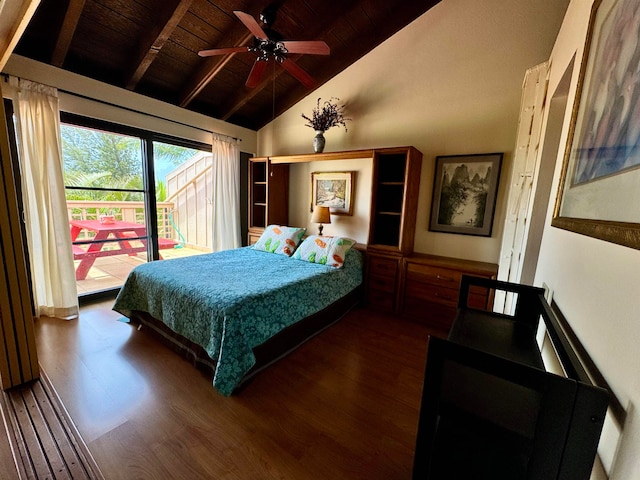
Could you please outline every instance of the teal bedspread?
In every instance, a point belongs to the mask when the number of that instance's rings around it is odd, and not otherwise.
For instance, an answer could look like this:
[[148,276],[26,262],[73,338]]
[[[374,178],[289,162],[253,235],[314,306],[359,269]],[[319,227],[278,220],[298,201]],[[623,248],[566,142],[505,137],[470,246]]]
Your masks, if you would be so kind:
[[134,310],[146,312],[164,323],[173,331],[202,346],[216,365],[213,384],[220,393],[229,395],[255,363],[252,348],[261,344],[288,326],[334,303],[362,283],[362,253],[353,249],[347,252],[344,268],[338,269],[244,247],[210,254],[146,263],[131,271],[115,302],[113,309],[129,317]]

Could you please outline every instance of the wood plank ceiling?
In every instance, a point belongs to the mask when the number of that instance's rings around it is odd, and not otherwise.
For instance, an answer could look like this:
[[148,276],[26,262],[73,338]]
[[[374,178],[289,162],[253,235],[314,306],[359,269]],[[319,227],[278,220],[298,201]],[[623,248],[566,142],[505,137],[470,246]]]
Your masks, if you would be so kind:
[[332,50],[330,56],[308,55],[288,55],[321,85],[428,10],[441,0],[278,0],[113,0],[42,0],[15,50],[17,54],[223,120],[255,130],[260,128],[308,94],[309,90],[278,65],[271,64],[257,87],[249,88],[244,85],[257,55],[247,52],[204,58],[197,55],[199,50],[252,44],[254,37],[232,12],[238,9],[257,18],[265,7],[277,3],[277,17],[272,27],[286,40],[324,40]]

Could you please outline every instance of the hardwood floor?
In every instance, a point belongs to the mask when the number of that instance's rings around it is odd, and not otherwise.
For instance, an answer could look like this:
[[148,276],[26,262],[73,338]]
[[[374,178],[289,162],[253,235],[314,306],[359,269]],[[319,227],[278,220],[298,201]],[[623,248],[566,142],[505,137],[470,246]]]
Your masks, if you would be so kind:
[[112,301],[83,307],[79,321],[66,321],[44,318],[35,322],[40,362],[106,479],[162,478],[189,479],[410,479],[428,334],[426,326],[360,308],[258,375],[238,394],[227,398],[213,390],[211,379],[154,339],[150,333],[116,320],[121,316],[110,310]]

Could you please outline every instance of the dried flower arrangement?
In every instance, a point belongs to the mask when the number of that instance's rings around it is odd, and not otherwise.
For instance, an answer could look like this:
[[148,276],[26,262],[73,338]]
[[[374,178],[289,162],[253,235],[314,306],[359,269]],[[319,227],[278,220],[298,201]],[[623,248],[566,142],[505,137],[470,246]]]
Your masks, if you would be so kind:
[[344,116],[344,111],[345,105],[338,105],[336,102],[340,99],[336,97],[332,97],[328,100],[324,101],[321,108],[321,98],[318,98],[316,106],[313,110],[311,117],[306,116],[304,113],[300,115],[308,122],[304,125],[310,127],[317,131],[324,132],[332,127],[342,125],[345,129],[345,133],[347,130],[346,121],[350,121],[351,119]]

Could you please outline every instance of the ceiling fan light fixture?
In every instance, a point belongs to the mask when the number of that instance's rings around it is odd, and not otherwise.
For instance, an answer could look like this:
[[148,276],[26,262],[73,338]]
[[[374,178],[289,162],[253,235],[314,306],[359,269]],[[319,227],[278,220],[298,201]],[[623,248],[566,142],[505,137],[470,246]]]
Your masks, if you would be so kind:
[[312,88],[316,85],[312,77],[305,71],[288,58],[288,53],[302,54],[329,55],[330,49],[324,41],[284,41],[279,33],[268,26],[275,18],[276,5],[272,4],[261,13],[260,17],[267,28],[263,29],[251,15],[240,11],[233,11],[236,16],[255,37],[252,47],[235,47],[204,50],[197,53],[201,56],[207,56],[237,53],[244,50],[258,54],[247,81],[245,85],[252,87],[257,85],[265,71],[264,64],[272,59],[283,67],[295,78],[308,88]]

